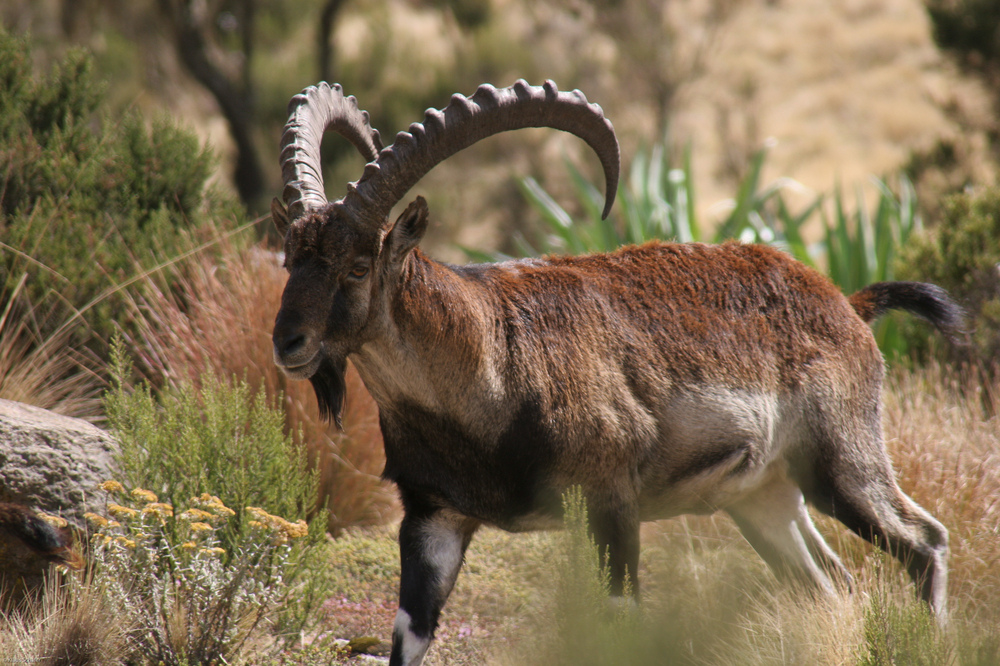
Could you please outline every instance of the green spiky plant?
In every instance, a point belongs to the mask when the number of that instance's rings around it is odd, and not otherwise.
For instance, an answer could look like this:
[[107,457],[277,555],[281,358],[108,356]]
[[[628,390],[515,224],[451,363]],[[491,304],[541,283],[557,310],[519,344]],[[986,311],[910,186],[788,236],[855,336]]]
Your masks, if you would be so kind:
[[[855,209],[853,213],[847,213],[844,196],[838,186],[833,195],[834,212],[831,220],[823,210],[823,220],[826,234],[821,265],[825,267],[831,280],[845,293],[850,294],[873,282],[890,281],[896,278],[895,269],[900,252],[909,242],[913,234],[923,228],[917,207],[917,197],[912,184],[906,176],[901,174],[898,178],[897,195],[885,181],[872,178],[871,182],[878,195],[874,208],[870,210],[866,205],[864,191],[860,186],[856,189]],[[876,339],[883,352],[891,359],[899,359],[908,356],[909,344],[900,331],[897,315],[893,314],[875,324]]]

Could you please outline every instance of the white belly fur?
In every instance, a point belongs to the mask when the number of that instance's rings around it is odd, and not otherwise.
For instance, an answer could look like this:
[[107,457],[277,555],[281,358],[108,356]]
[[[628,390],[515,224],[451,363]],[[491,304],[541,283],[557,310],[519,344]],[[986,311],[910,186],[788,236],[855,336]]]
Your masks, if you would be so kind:
[[640,499],[642,519],[649,520],[687,513],[711,513],[728,505],[777,476],[788,473],[783,455],[790,442],[797,441],[801,412],[789,397],[718,387],[705,387],[679,394],[660,416],[660,439],[640,469],[642,484]]

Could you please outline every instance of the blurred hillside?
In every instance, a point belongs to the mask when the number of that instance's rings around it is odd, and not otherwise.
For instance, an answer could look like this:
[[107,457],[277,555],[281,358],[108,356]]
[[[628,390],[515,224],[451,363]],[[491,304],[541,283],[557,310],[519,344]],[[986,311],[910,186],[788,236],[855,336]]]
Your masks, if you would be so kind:
[[[919,191],[931,199],[970,182],[992,182],[994,162],[989,137],[996,132],[996,114],[985,86],[960,72],[935,46],[922,0],[698,0],[682,3],[635,0],[584,2],[577,0],[303,0],[293,3],[276,0],[2,0],[0,17],[9,31],[31,34],[39,68],[74,44],[92,50],[116,106],[138,108],[150,118],[165,112],[191,127],[224,158],[218,180],[235,189],[233,171],[246,158],[220,102],[193,73],[190,56],[200,48],[218,78],[229,83],[237,111],[253,112],[243,140],[255,151],[262,184],[240,190],[246,203],[260,213],[278,189],[277,146],[288,98],[326,72],[367,108],[385,140],[422,117],[423,108],[445,106],[452,91],[470,95],[481,81],[507,86],[521,76],[534,83],[551,77],[563,88],[578,87],[603,106],[619,132],[626,166],[638,148],[662,139],[667,128],[674,147],[692,146],[700,209],[705,212],[733,190],[753,151],[768,144],[767,179],[790,176],[803,185],[803,201],[840,183],[850,189],[872,174],[884,175],[916,162],[927,164],[945,147],[951,163],[946,174],[927,169]],[[563,155],[579,161],[601,179],[580,141],[553,132],[527,131],[489,140],[437,168],[416,189],[429,198],[434,218],[429,243],[441,258],[462,260],[454,244],[499,249],[528,213],[513,179],[533,175],[558,197],[566,189]],[[327,192],[335,199],[360,172],[360,163],[349,150],[330,141]],[[321,43],[329,49],[321,64]]]

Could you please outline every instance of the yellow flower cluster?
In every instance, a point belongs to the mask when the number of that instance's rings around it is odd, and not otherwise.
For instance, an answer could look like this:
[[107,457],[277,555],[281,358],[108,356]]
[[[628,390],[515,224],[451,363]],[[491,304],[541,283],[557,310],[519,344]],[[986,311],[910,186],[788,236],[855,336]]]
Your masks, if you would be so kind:
[[300,519],[296,523],[292,523],[281,517],[270,514],[263,509],[258,507],[247,507],[246,510],[252,517],[250,525],[258,529],[267,528],[275,532],[282,540],[287,539],[302,538],[308,534],[308,527],[305,521]]
[[157,495],[150,491],[140,488],[134,488],[130,494],[132,498],[138,501],[149,503],[155,503],[159,501]]
[[109,526],[109,521],[102,516],[91,512],[84,513],[84,518],[92,525],[99,530],[108,526]]
[[189,508],[177,516],[183,520],[190,522],[213,522],[219,519],[219,515],[197,508]]
[[191,503],[198,505],[204,509],[224,518],[235,516],[235,511],[227,507],[219,498],[208,493],[204,493],[198,497],[191,498]]
[[64,518],[57,516],[41,512],[37,514],[47,523],[58,529],[62,529],[68,527],[68,522]]
[[98,534],[94,534],[93,540],[106,547],[112,546],[134,550],[137,542],[124,536],[114,536]]
[[[189,522],[191,536],[197,538],[207,536],[213,532],[217,524],[235,515],[235,511],[226,506],[220,498],[206,492],[197,497],[191,498],[192,507],[183,512],[179,517]],[[198,555],[225,555],[225,550],[219,547],[211,548],[198,548]],[[182,549],[189,552],[197,548],[197,544],[192,540],[182,544]]]
[[192,533],[205,533],[213,531],[213,527],[209,524],[204,522],[194,522],[190,524],[190,529]]
[[[108,531],[122,526],[119,520],[126,521],[135,526],[132,520],[140,516],[144,519],[157,519],[161,526],[166,524],[166,519],[175,517],[174,507],[167,503],[159,502],[156,493],[138,487],[129,492],[118,481],[108,480],[98,486],[107,493],[121,495],[136,505],[145,503],[139,510],[111,502],[107,503],[107,514],[117,520],[110,520],[100,515],[92,513],[85,514],[85,518],[95,529],[95,539],[107,546],[112,544],[127,548],[135,548],[136,540],[142,540],[147,536],[138,532],[130,539]],[[237,513],[226,506],[219,497],[204,492],[200,496],[191,498],[191,507],[175,516],[187,524],[188,540],[180,545],[181,551],[213,556],[225,554],[225,549],[218,547],[211,547],[204,541],[225,521]],[[279,516],[273,515],[258,507],[246,507],[251,519],[248,524],[256,530],[269,533],[275,544],[285,543],[290,539],[302,538],[308,534],[308,526],[303,519],[293,523]]]
[[170,504],[157,502],[150,502],[141,511],[143,517],[157,517],[163,522],[166,518],[173,517],[173,508]]
[[199,547],[197,543],[193,541],[188,541],[180,545],[184,552],[192,553],[196,551],[198,555],[216,555],[220,556],[225,555],[226,551],[220,547]]
[[120,482],[113,480],[107,480],[99,485],[99,488],[110,494],[111,493],[124,493],[124,488]]
[[137,510],[114,503],[109,503],[107,509],[109,514],[110,514],[117,519],[122,520],[132,519],[140,514]]

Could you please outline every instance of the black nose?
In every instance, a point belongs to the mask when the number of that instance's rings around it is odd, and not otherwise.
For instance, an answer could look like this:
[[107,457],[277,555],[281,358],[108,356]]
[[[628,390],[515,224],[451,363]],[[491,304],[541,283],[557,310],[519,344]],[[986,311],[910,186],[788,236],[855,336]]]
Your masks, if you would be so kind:
[[273,342],[280,355],[287,358],[293,356],[305,346],[307,338],[303,333],[295,331],[282,335],[275,335]]

